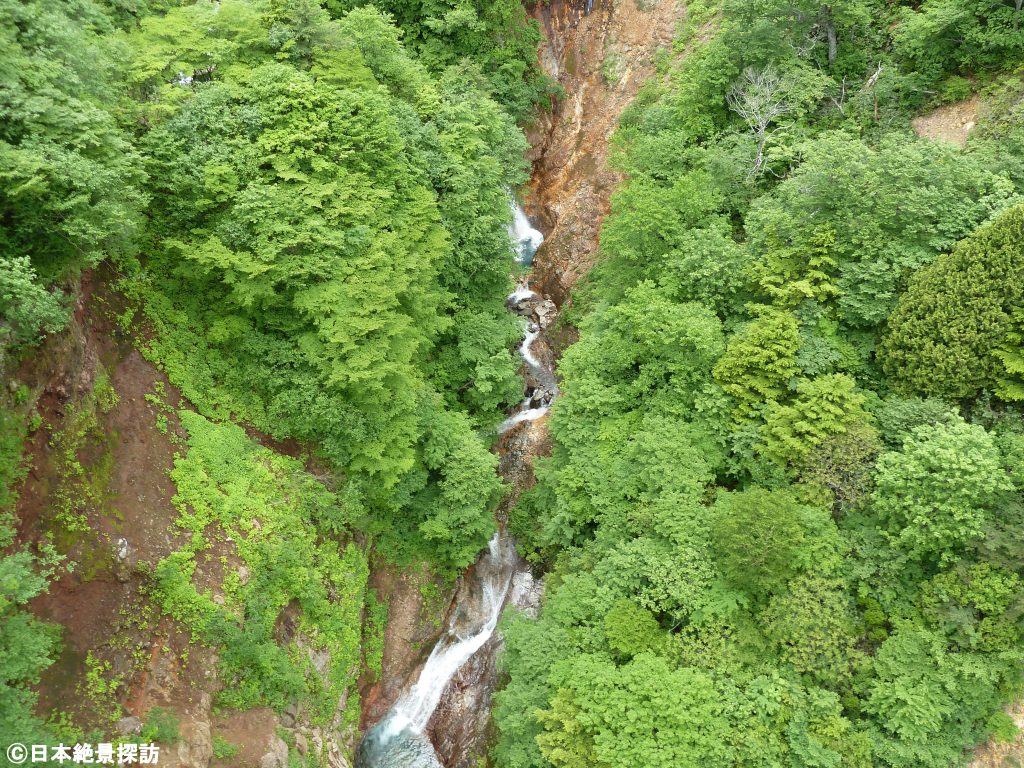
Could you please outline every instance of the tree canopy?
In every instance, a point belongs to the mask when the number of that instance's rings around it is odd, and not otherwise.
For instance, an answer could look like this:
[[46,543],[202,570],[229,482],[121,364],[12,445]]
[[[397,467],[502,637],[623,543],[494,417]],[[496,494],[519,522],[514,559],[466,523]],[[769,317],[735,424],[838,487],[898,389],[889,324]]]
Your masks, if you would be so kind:
[[[539,618],[511,618],[506,631],[508,685],[494,697],[499,738],[492,754],[501,768],[661,766],[956,766],[979,741],[1013,733],[1001,709],[1019,689],[1019,594],[1009,597],[1024,573],[1019,465],[1023,366],[1019,261],[1022,253],[1019,98],[1023,87],[1010,72],[1024,61],[1016,5],[1010,3],[727,2],[692,5],[678,50],[623,116],[616,135],[617,161],[627,176],[603,225],[598,264],[573,297],[581,337],[560,360],[562,394],[551,410],[552,457],[538,461],[537,482],[512,512],[512,525],[526,554],[549,574]],[[979,91],[979,126],[965,147],[914,137],[911,118]]]

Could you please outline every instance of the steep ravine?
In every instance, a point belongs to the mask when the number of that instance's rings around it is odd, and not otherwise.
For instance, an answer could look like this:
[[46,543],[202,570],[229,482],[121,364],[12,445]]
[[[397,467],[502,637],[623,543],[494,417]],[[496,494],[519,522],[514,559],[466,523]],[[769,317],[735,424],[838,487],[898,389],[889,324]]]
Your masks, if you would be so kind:
[[[531,449],[540,430],[536,429],[558,391],[550,355],[538,349],[540,335],[556,315],[554,303],[530,289],[527,277],[507,299],[507,310],[522,318],[523,340],[519,348],[524,370],[524,398],[498,429],[499,471],[512,490],[497,512],[498,531],[476,562],[459,580],[441,632],[424,662],[405,680],[393,704],[365,734],[357,751],[358,768],[436,768],[440,765],[471,768],[483,754],[486,744],[491,694],[496,682],[495,658],[501,641],[494,632],[505,606],[511,604],[522,610],[532,610],[540,598],[530,572],[515,550],[515,542],[506,529],[508,511],[529,478]],[[529,265],[542,235],[531,228],[521,209],[513,204],[515,225],[509,230],[520,264]]]
[[[557,354],[573,336],[557,322],[557,310],[594,261],[601,222],[609,207],[610,195],[622,176],[609,168],[609,141],[621,114],[644,81],[653,74],[656,50],[668,47],[682,11],[676,0],[603,2],[596,3],[555,1],[532,8],[547,38],[538,55],[547,73],[561,85],[565,95],[530,128],[532,175],[524,207],[547,238],[536,254],[530,275],[510,298],[509,309],[528,321],[523,348],[526,397],[503,427],[498,446],[501,473],[512,489],[497,513],[502,525],[521,491],[533,484],[532,457],[547,452],[546,406],[557,390],[554,373]],[[408,700],[436,671],[454,642],[465,640],[486,624],[480,592],[494,585],[495,552],[490,552],[462,577],[442,621],[424,622],[423,578],[394,578],[383,677],[366,690],[363,728],[370,728],[358,762],[361,766],[475,768],[491,743],[490,700],[498,681],[496,661],[502,638],[495,632],[460,664],[443,689],[425,728],[407,729],[400,745],[390,740],[424,706],[422,694],[412,706]],[[509,579],[505,602],[526,611],[536,610],[540,591],[526,565],[513,558],[498,580]],[[512,543],[503,537],[502,548]]]

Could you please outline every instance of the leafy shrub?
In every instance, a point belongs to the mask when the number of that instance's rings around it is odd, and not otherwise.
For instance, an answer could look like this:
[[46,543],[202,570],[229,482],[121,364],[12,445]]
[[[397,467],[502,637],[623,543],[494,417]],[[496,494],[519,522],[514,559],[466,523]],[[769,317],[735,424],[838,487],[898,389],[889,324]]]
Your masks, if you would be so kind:
[[180,721],[173,710],[160,707],[153,707],[147,714],[145,723],[139,737],[140,741],[150,742],[154,741],[169,746],[175,745],[180,739]]
[[[224,687],[219,696],[221,704],[241,709],[264,705],[282,708],[297,697],[309,700],[315,717],[330,720],[342,692],[349,691],[350,713],[358,710],[355,686],[360,657],[361,620],[368,569],[365,554],[353,544],[338,540],[345,533],[340,499],[304,471],[301,462],[274,453],[251,442],[239,426],[213,424],[195,413],[182,411],[179,416],[188,433],[189,453],[177,460],[171,477],[177,485],[178,526],[189,536],[185,547],[162,560],[155,569],[156,593],[166,612],[183,622],[198,638],[218,648]],[[236,569],[228,573],[221,586],[224,600],[217,602],[210,593],[197,589],[194,579],[200,558],[215,542],[233,538],[236,557],[249,574],[244,579]],[[330,664],[323,672],[315,672],[301,643],[329,654]],[[296,632],[283,638],[276,629],[280,615],[297,608]]]

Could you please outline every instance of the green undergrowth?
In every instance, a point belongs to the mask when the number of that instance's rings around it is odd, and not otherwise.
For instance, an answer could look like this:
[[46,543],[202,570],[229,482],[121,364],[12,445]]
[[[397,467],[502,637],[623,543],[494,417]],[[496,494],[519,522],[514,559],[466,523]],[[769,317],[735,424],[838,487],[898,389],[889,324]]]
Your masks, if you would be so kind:
[[[157,598],[165,610],[192,631],[194,638],[218,648],[223,686],[217,704],[238,710],[267,704],[279,710],[295,699],[308,703],[313,720],[329,723],[344,692],[348,692],[345,721],[358,717],[359,707],[355,686],[360,664],[361,615],[366,598],[368,567],[364,553],[353,543],[317,533],[326,530],[345,532],[348,522],[339,498],[304,470],[302,463],[258,446],[235,424],[216,424],[193,412],[181,411],[179,417],[188,434],[188,453],[176,460],[171,476],[177,485],[178,526],[190,536],[187,545],[158,563],[155,573]],[[326,652],[327,662],[318,672],[313,662]]]
[[[63,425],[50,436],[49,443],[55,454],[55,473],[59,483],[51,503],[52,525],[59,547],[65,552],[91,530],[89,518],[90,513],[102,514],[110,499],[108,487],[113,467],[112,445],[118,436],[106,434],[99,416],[110,412],[118,403],[118,395],[112,386],[106,373],[101,370],[91,391],[80,400],[69,404],[65,409]],[[83,458],[87,453],[90,457],[83,465]]]
[[29,432],[25,410],[28,391],[22,387],[11,396],[0,390],[0,553],[0,624],[0,743],[8,744],[16,740],[31,743],[41,743],[49,737],[48,729],[35,713],[37,696],[31,687],[58,652],[60,634],[58,627],[40,621],[25,608],[26,604],[44,589],[60,559],[52,548],[44,546],[37,553],[15,544],[17,519],[15,513],[20,486],[27,471],[23,448]]
[[389,610],[389,601],[386,595],[382,598],[378,596],[376,590],[370,589],[367,593],[367,618],[363,641],[364,665],[379,679],[382,673],[382,668],[385,634]]

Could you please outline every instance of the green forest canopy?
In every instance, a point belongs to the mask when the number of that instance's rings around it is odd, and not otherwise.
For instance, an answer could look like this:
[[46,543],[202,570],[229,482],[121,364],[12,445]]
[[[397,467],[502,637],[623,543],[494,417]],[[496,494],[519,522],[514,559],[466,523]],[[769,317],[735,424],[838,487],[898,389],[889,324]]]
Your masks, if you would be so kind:
[[[1024,247],[1024,11],[1012,0],[691,2],[678,47],[620,122],[617,159],[627,177],[603,226],[600,264],[576,296],[571,316],[582,334],[561,360],[562,390],[549,423],[555,446],[511,521],[525,553],[549,575],[542,614],[506,624],[506,686],[496,697],[494,759],[501,768],[623,768],[637,766],[953,766],[978,741],[1014,731],[1001,707],[1021,691],[1024,546],[1024,307],[1020,293]],[[522,392],[511,348],[520,331],[501,304],[509,289],[508,190],[526,180],[520,122],[553,90],[536,66],[537,30],[518,1],[366,4],[285,0],[185,4],[1,0],[0,247],[0,364],[66,324],[75,276],[106,261],[135,308],[135,335],[198,411],[183,413],[189,448],[174,468],[191,545],[161,562],[155,578],[162,607],[222,650],[222,673],[236,685],[224,704],[241,708],[315,694],[270,633],[276,609],[294,597],[341,661],[326,685],[332,695],[351,687],[367,561],[350,542],[356,530],[400,565],[426,558],[444,574],[464,569],[491,534],[501,486],[489,448],[492,428]],[[23,608],[52,574],[56,556],[11,547],[25,425],[5,413],[0,422],[0,596],[4,725],[44,738],[29,686],[56,653],[56,635]],[[285,572],[274,541],[258,537],[244,554],[258,582],[230,585],[230,604],[247,614],[241,625],[196,590],[190,571],[208,524],[230,531],[254,513],[317,564]],[[965,149],[914,137],[912,115],[980,92],[986,110]],[[312,446],[334,475],[329,489],[290,460],[255,446],[232,421]]]
[[[494,705],[500,736],[492,754],[500,768],[677,768],[681,766],[959,766],[971,745],[1015,732],[1002,707],[1020,693],[1024,630],[1021,382],[1024,242],[1022,80],[1024,17],[1014,3],[747,2],[690,3],[691,33],[713,18],[714,35],[678,41],[694,50],[664,68],[623,117],[615,140],[628,180],[616,194],[602,232],[600,260],[570,310],[581,334],[559,363],[563,393],[552,410],[553,453],[538,463],[538,484],[513,510],[514,532],[537,566],[548,572],[541,616],[507,620],[504,667],[511,679]],[[919,139],[908,128],[912,115],[978,91],[987,109],[966,148]]]
[[[120,320],[201,415],[182,412],[191,440],[174,477],[187,504],[178,525],[204,527],[200,498],[224,497],[205,511],[231,532],[246,509],[267,526],[308,526],[314,537],[290,542],[292,550],[318,553],[288,582],[265,550],[239,554],[284,603],[298,594],[304,615],[335,656],[338,672],[325,690],[312,691],[268,632],[280,606],[240,589],[234,600],[249,620],[239,627],[191,586],[202,537],[158,566],[155,590],[165,612],[191,621],[193,634],[221,649],[222,673],[238,685],[229,706],[284,705],[294,696],[315,695],[325,702],[354,687],[367,556],[350,543],[358,530],[388,559],[401,564],[427,559],[441,575],[454,575],[469,564],[494,532],[493,510],[503,490],[490,444],[506,405],[522,398],[513,346],[521,331],[502,304],[512,286],[509,191],[525,180],[525,138],[515,122],[550,90],[535,61],[538,32],[519,2],[462,3],[457,9],[378,8],[298,0],[130,3],[36,0],[2,6],[0,158],[3,268],[0,272],[0,364],[24,354],[42,336],[65,326],[77,276],[105,261],[134,308]],[[52,562],[19,550],[3,559],[5,643],[21,661],[1,672],[11,692],[2,705],[5,724],[34,722],[28,685],[54,655],[54,634],[20,607],[43,588]],[[331,493],[311,483],[289,509],[276,509],[269,497],[293,494],[290,484],[302,469],[268,455],[270,477],[248,459],[254,449],[228,422],[244,422],[276,438],[296,438],[318,454],[331,474]],[[3,421],[3,513],[13,510],[25,425]],[[208,488],[205,468],[219,452],[235,477]],[[5,516],[0,539],[7,546],[14,535]]]

